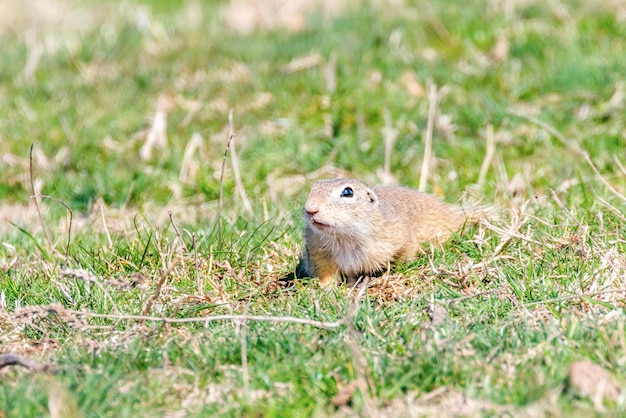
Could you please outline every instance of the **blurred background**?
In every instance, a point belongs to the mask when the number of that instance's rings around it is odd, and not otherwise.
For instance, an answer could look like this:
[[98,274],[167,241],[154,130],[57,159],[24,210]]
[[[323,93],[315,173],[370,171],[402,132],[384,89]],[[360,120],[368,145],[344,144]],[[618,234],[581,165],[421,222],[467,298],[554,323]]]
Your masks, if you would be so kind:
[[[568,1],[503,0],[454,2],[443,1],[275,0],[102,2],[63,0],[0,1],[0,192],[3,205],[13,210],[27,203],[30,195],[29,148],[33,143],[34,178],[37,191],[61,200],[79,213],[89,215],[96,202],[108,208],[186,207],[190,222],[214,216],[225,148],[230,134],[228,115],[232,109],[235,153],[227,157],[224,175],[225,206],[233,218],[271,212],[292,213],[301,202],[309,181],[324,177],[355,176],[372,183],[391,182],[417,187],[421,176],[429,112],[432,108],[432,151],[425,183],[427,190],[453,202],[468,190],[482,200],[507,202],[512,198],[540,200],[555,190],[566,202],[580,206],[593,193],[607,190],[583,157],[586,152],[607,181],[624,191],[625,130],[624,97],[626,6],[622,0]],[[62,205],[51,205],[52,217],[66,213]]]

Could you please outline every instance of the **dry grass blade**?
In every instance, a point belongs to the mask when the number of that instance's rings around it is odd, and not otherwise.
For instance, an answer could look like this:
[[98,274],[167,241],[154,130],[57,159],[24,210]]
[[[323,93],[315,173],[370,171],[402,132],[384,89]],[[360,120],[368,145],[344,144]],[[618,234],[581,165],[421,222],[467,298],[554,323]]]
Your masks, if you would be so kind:
[[626,202],[626,196],[622,194],[609,183],[599,171],[591,159],[589,155],[586,151],[582,151],[582,155],[585,160],[603,184],[617,197],[624,202]]
[[486,132],[486,151],[485,156],[482,163],[477,184],[481,187],[483,186],[486,178],[487,173],[494,157],[496,149],[495,142],[494,129],[492,124],[488,124]]
[[152,120],[151,126],[146,136],[145,142],[140,150],[140,158],[144,160],[149,160],[152,156],[153,149],[158,148],[165,148],[168,142],[167,133],[167,118],[168,114],[174,107],[174,101],[169,97],[165,95],[162,95],[157,98],[156,110]]
[[66,244],[64,257],[67,258],[69,254],[69,248],[71,240],[71,235],[73,219],[73,212],[68,204],[57,198],[39,193],[36,192],[34,183],[33,164],[33,154],[34,144],[31,144],[29,155],[29,173],[31,192],[32,193],[31,198],[33,198],[35,202],[35,206],[38,218],[40,222],[45,238],[47,244],[50,250],[56,254],[63,257],[63,255],[59,253],[53,245],[48,229],[43,219],[40,206],[40,199],[46,198],[54,201],[64,206],[69,214],[68,234]]
[[31,197],[34,198],[36,210],[47,244],[50,249],[54,251],[49,233],[42,216],[38,197],[42,197],[35,191],[34,181],[33,168],[33,152],[34,144],[31,144],[30,148],[29,159],[29,170],[31,191],[32,193]]
[[69,255],[69,247],[71,240],[71,235],[73,219],[73,212],[69,206],[69,205],[64,202],[61,200],[51,196],[45,195],[39,195],[43,198],[49,199],[54,201],[64,206],[69,213],[69,218],[70,216],[68,227],[68,235],[66,243],[66,248],[65,255],[66,259]]
[[188,253],[189,252],[187,247],[183,239],[179,229],[174,221],[173,216],[171,210],[168,210],[168,216],[177,236],[177,238],[181,244],[182,248]]
[[[223,180],[225,169],[226,160],[231,143],[234,138],[234,133],[231,128],[229,135],[223,158],[220,172],[219,187],[219,195],[218,218],[218,245],[220,249],[222,247],[223,233],[223,221],[222,217],[223,209]],[[229,114],[229,124],[232,119],[233,109],[230,109]]]
[[558,302],[562,302],[575,299],[590,299],[595,296],[610,294],[626,293],[626,289],[612,289],[610,290],[606,290],[588,293],[582,294],[577,294],[555,298],[537,301],[529,302],[524,304],[525,306],[529,306],[541,304],[545,304]]
[[418,190],[422,192],[426,190],[426,186],[428,179],[429,171],[432,155],[432,147],[434,128],[438,107],[439,98],[436,85],[434,83],[430,82],[428,87],[429,91],[428,97],[429,105],[427,124],[424,136],[424,152]]
[[72,314],[72,311],[59,304],[53,304],[46,306],[28,306],[14,312],[10,317],[13,322],[28,325],[34,324],[36,320],[46,318],[50,316],[62,321],[73,328],[80,330],[85,330],[93,328],[84,323],[80,318]]
[[617,217],[623,222],[626,223],[626,217],[621,211],[598,195],[596,198],[599,203],[604,206],[608,209]]
[[395,142],[398,136],[398,130],[393,127],[393,123],[391,115],[388,109],[383,109],[383,116],[385,123],[383,130],[383,134],[385,146],[384,157],[384,164],[382,176],[382,184],[391,184],[396,182],[391,171],[391,158]]
[[243,202],[244,208],[249,215],[252,216],[254,215],[252,207],[250,202],[247,196],[243,183],[239,166],[239,161],[236,153],[235,140],[235,135],[233,118],[233,114],[232,109],[229,115],[229,128],[230,132],[229,136],[229,140],[231,155],[231,163],[232,163],[235,180],[235,184]]
[[204,294],[202,282],[198,273],[198,254],[197,250],[196,233],[191,233],[192,240],[192,244],[194,259],[194,276],[196,283],[198,295],[201,296]]
[[516,110],[509,109],[510,114],[526,119],[536,124],[546,130],[562,143],[567,148],[571,150],[577,156],[582,157],[602,183],[617,197],[624,202],[626,202],[626,197],[614,188],[604,177],[599,171],[591,159],[587,151],[582,148],[576,143],[572,141],[568,141],[563,134],[561,134],[558,130],[547,123],[535,117]]
[[621,161],[617,156],[618,155],[613,155],[613,158],[615,162],[619,168],[621,172],[625,177],[626,175],[626,169]]
[[154,293],[143,308],[142,311],[142,315],[146,315],[151,309],[153,305],[160,296],[162,287],[165,281],[170,274],[178,263],[179,258],[175,258],[174,261],[171,261],[167,269],[163,271],[158,282]]
[[331,95],[335,92],[337,85],[336,54],[335,52],[331,52],[329,59],[323,70],[327,94]]

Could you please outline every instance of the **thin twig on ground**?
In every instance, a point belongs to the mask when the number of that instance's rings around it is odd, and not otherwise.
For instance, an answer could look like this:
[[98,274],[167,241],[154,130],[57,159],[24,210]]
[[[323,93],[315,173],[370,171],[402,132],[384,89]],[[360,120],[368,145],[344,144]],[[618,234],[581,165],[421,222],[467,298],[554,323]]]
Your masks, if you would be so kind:
[[22,356],[17,354],[9,353],[0,354],[0,369],[4,368],[9,366],[18,365],[30,370],[37,372],[47,372],[54,370],[53,366],[41,364],[30,358]]
[[288,316],[271,316],[249,315],[219,315],[204,317],[171,318],[142,315],[133,315],[101,314],[82,311],[78,311],[70,310],[69,312],[75,315],[96,318],[135,321],[161,322],[169,324],[192,323],[204,323],[220,321],[255,321],[262,322],[291,323],[311,326],[323,329],[333,329],[342,326],[345,322],[345,318],[331,322],[318,321],[305,318],[292,317]]

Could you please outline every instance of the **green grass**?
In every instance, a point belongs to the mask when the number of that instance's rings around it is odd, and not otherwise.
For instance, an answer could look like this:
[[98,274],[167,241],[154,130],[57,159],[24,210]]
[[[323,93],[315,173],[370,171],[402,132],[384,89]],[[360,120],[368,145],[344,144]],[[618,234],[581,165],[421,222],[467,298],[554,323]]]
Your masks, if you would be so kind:
[[[38,373],[16,367],[3,368],[0,383],[0,417],[59,416],[55,402],[86,416],[301,416],[407,414],[484,416],[513,415],[585,416],[626,413],[624,397],[594,402],[566,384],[570,363],[587,359],[606,368],[622,386],[626,383],[625,364],[626,175],[618,165],[625,162],[626,137],[623,90],[626,71],[626,30],[617,3],[580,1],[565,4],[430,1],[390,7],[363,0],[329,16],[319,10],[302,14],[303,29],[295,33],[282,26],[243,33],[225,23],[226,2],[98,2],[61,0],[33,15],[7,1],[0,22],[0,242],[0,353],[17,353],[54,366],[56,372]],[[504,211],[494,228],[473,226],[411,264],[394,266],[389,276],[372,279],[368,292],[358,301],[349,289],[322,290],[313,279],[286,284],[278,279],[294,271],[301,245],[301,207],[311,181],[346,174],[377,184],[384,162],[385,111],[398,133],[390,159],[392,173],[400,184],[418,187],[430,82],[445,90],[439,106],[441,122],[436,129],[428,190],[453,203],[465,193]],[[235,143],[243,184],[253,210],[245,210],[228,154],[222,190],[223,208],[219,213],[220,177],[232,108]],[[166,147],[155,147],[150,158],[139,157],[160,100],[169,100]],[[219,315],[291,317],[341,324],[332,328],[265,320],[162,323],[157,319],[210,318]],[[485,154],[487,125],[494,126],[496,153],[483,186],[476,185]],[[41,203],[49,243],[33,208],[29,161],[33,143],[33,181],[46,197]],[[354,380],[367,390],[358,390],[339,408],[332,399]],[[296,71],[285,70],[297,58],[320,55],[319,62]],[[508,40],[508,54],[496,60],[491,50],[501,35]],[[431,323],[428,312],[433,303],[444,307],[445,319]],[[407,72],[425,89],[422,96],[406,86]],[[24,70],[36,48],[43,51],[33,71]],[[587,151],[601,178],[576,150]],[[63,201],[72,211],[71,237],[67,248],[69,215]],[[333,73],[337,86],[329,91],[326,79]],[[139,320],[128,317],[143,314],[158,320]]]

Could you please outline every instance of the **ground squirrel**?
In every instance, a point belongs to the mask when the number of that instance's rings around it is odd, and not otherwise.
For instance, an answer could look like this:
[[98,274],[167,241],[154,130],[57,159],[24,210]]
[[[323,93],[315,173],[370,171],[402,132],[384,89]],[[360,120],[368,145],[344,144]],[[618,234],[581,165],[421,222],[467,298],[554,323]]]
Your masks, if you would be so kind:
[[404,187],[389,187],[383,186],[371,188],[359,180],[347,179],[321,180],[313,184],[304,207],[304,216],[306,223],[304,252],[297,270],[297,277],[318,277],[322,286],[334,284],[340,272],[352,284],[360,275],[371,275],[384,269],[393,261],[412,261],[422,250],[425,243],[441,244],[448,237],[463,226],[466,221],[474,219],[455,206],[446,204],[434,196]]

